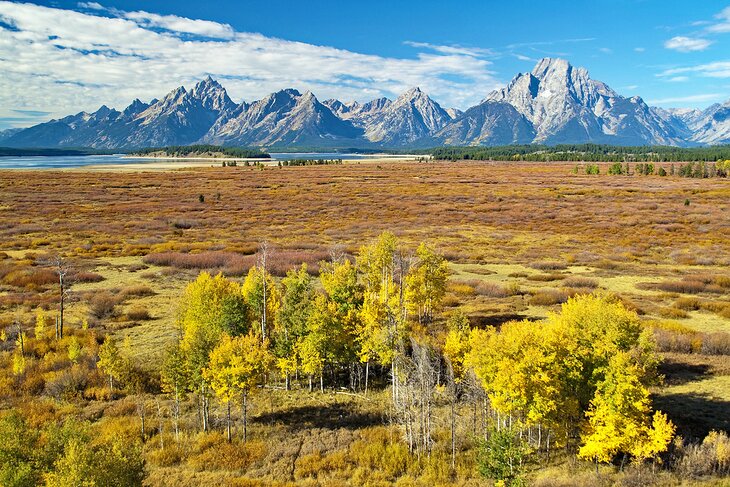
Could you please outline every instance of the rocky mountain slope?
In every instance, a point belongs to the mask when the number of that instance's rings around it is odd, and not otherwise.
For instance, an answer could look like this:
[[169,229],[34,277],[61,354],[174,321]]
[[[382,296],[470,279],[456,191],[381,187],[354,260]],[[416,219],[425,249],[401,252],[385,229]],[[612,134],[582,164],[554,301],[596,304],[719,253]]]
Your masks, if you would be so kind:
[[505,87],[488,94],[481,103],[464,111],[443,108],[419,88],[410,89],[394,100],[380,98],[364,103],[331,99],[320,102],[311,92],[301,93],[293,89],[281,90],[253,103],[234,103],[220,84],[209,77],[187,90],[181,86],[160,99],[145,103],[137,99],[121,112],[104,106],[92,113],[82,112],[25,129],[0,132],[0,144],[11,147],[60,147],[133,148],[192,144],[197,142],[236,146],[381,147],[423,147],[437,145],[491,145],[539,143],[601,143],[621,145],[696,145],[730,143],[730,102],[714,105],[703,111],[691,109],[663,109],[648,106],[640,97],[623,97],[601,81],[593,80],[585,69],[573,67],[567,60],[544,58],[530,72],[519,74]]

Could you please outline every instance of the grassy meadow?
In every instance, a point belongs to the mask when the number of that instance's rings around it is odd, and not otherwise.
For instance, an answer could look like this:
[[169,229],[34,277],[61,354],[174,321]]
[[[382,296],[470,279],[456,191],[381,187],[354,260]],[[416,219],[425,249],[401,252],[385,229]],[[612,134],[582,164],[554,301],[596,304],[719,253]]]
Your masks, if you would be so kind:
[[[161,364],[166,349],[177,340],[179,305],[185,286],[203,270],[241,282],[256,261],[260,242],[270,243],[270,272],[277,278],[304,262],[313,276],[334,251],[350,255],[385,231],[392,231],[406,247],[427,241],[448,259],[449,279],[444,300],[433,326],[443,331],[446,317],[458,308],[465,312],[472,327],[488,328],[514,321],[544,319],[574,295],[593,293],[614,295],[653,331],[661,357],[662,382],[651,389],[655,408],[665,411],[685,441],[700,440],[713,430],[730,431],[730,180],[648,176],[610,176],[574,174],[575,163],[355,162],[335,166],[190,168],[171,171],[0,171],[0,327],[10,336],[18,323],[32,331],[38,306],[55,316],[59,294],[55,275],[47,264],[53,256],[63,256],[73,268],[65,322],[71,336],[87,329],[96,335],[96,348],[107,334],[115,337],[123,352],[142,369],[153,371]],[[308,393],[304,380],[290,392],[276,386],[251,400],[248,443],[225,443],[225,407],[212,402],[212,434],[195,433],[195,405],[190,398],[181,420],[190,426],[178,441],[173,440],[168,403],[146,395],[147,427],[156,429],[143,446],[147,485],[387,485],[486,484],[475,469],[473,433],[477,433],[477,413],[468,402],[457,407],[457,429],[463,433],[456,465],[449,470],[448,425],[439,419],[434,430],[438,445],[428,457],[410,454],[389,419],[387,374],[377,375],[369,396],[329,386],[324,393]],[[131,394],[111,399],[99,391],[72,398],[53,396],[47,384],[13,391],[18,383],[7,377],[0,384],[0,409],[24,406],[47,421],[71,415],[100,424],[104,431],[138,431],[140,399]],[[599,469],[558,449],[553,455],[539,457],[527,466],[527,482],[536,485],[726,485],[727,477],[603,466]],[[10,369],[11,338],[1,344],[3,367]],[[446,412],[448,400],[435,398],[434,409]]]

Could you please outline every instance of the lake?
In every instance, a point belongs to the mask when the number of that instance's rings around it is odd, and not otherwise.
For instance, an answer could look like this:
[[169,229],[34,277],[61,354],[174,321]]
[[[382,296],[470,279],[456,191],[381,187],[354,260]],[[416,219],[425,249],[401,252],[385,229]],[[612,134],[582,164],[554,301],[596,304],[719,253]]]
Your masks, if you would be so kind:
[[[89,155],[87,156],[38,156],[16,157],[0,157],[0,169],[54,169],[71,168],[95,165],[124,164],[137,164],[147,162],[159,162],[165,158],[127,158],[122,155]],[[325,153],[271,153],[272,160],[317,159],[340,159],[357,160],[373,158],[398,157],[394,156],[355,154]],[[211,160],[211,164],[216,164],[216,160]]]

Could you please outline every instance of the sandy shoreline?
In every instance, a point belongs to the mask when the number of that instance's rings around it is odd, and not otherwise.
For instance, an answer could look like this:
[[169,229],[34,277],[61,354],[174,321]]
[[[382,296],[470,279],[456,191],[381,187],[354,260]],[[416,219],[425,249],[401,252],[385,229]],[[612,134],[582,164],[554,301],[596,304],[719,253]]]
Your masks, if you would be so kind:
[[[155,161],[123,164],[105,164],[82,166],[59,169],[63,171],[122,172],[159,171],[210,168],[222,168],[221,162],[226,161],[247,162],[261,162],[265,166],[278,166],[279,161],[272,159],[247,159],[201,158],[169,158],[165,157]],[[349,159],[343,158],[343,164],[381,164],[391,162],[401,162],[414,161],[423,156],[403,155],[405,156],[381,157],[376,157],[364,159]],[[148,160],[152,158],[134,157],[131,158]],[[231,166],[224,169],[236,169]],[[239,164],[238,168],[245,167]]]

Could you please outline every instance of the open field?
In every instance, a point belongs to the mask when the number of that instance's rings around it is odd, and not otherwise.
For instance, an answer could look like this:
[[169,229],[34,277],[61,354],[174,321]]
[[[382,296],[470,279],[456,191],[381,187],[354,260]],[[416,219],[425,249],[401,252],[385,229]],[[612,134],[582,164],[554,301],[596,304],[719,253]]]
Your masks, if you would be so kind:
[[[329,166],[279,167],[194,167],[172,171],[167,163],[65,171],[0,171],[0,328],[8,328],[19,316],[30,321],[37,305],[54,311],[58,293],[43,264],[50,256],[63,255],[87,276],[71,286],[67,319],[70,330],[80,329],[85,319],[91,329],[114,334],[140,366],[154,368],[177,335],[178,304],[184,288],[201,270],[223,273],[239,281],[255,263],[259,242],[270,242],[272,274],[280,278],[286,270],[305,261],[312,271],[336,249],[352,255],[382,232],[391,231],[410,248],[425,240],[447,256],[451,281],[445,299],[445,314],[460,305],[474,327],[499,326],[509,321],[543,319],[573,295],[595,292],[615,294],[657,332],[666,384],[655,387],[656,405],[678,424],[678,432],[688,438],[700,438],[713,429],[727,429],[730,398],[730,198],[730,180],[653,177],[595,176],[571,174],[575,164],[395,162],[388,160]],[[393,466],[368,480],[366,453],[358,453],[365,440],[382,446],[381,457],[401,455],[387,450],[388,429],[382,426],[387,393],[381,391],[369,398],[339,394],[288,396],[279,392],[253,405],[252,433],[255,440],[227,466],[205,467],[206,439],[187,436],[183,447],[194,453],[184,466],[159,454],[149,459],[151,484],[162,485],[170,479],[236,484],[231,470],[252,472],[251,477],[271,481],[339,485],[352,477],[359,484],[395,481],[394,471],[408,464],[412,477],[433,484],[449,481],[429,460]],[[530,474],[538,485],[570,485],[570,481],[550,483],[547,471],[585,485],[595,485],[591,465],[581,465],[558,455]],[[464,485],[479,484],[472,476],[473,460],[465,457],[457,467]],[[688,338],[680,343],[660,340],[668,328]],[[94,417],[94,400],[75,407],[86,417]],[[290,423],[286,412],[307,420],[306,427]],[[103,309],[99,296],[108,296],[108,309]],[[133,410],[121,400],[117,410]],[[216,410],[219,426],[223,411]]]

